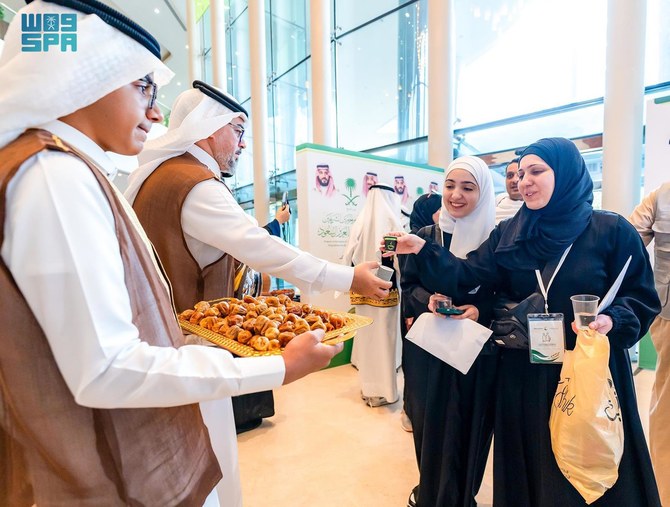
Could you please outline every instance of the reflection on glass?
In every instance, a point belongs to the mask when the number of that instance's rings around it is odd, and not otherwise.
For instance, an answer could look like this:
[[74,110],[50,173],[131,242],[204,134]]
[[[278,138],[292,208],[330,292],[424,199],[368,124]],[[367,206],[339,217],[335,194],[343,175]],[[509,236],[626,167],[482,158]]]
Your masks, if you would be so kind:
[[271,9],[268,15],[271,20],[271,49],[268,53],[269,73],[274,73],[274,76],[279,76],[285,72],[294,65],[308,56],[309,50],[308,14],[306,0],[293,0],[289,2],[272,0],[269,4]]
[[275,139],[275,165],[278,174],[295,170],[295,146],[311,141],[311,115],[309,90],[307,84],[310,68],[307,61],[276,81],[273,87],[272,103],[274,108],[274,113],[271,121]]
[[227,20],[229,23],[234,22],[234,20],[248,8],[248,0],[224,0],[224,8],[227,14]]
[[647,0],[647,11],[646,33],[645,56],[645,86],[647,86],[670,81],[670,24],[667,23],[670,18],[670,3],[666,0]]
[[360,150],[418,137],[426,134],[427,76],[427,11],[424,1],[419,1],[339,39],[336,48],[338,146],[349,149]]
[[234,95],[241,102],[249,99],[251,95],[250,78],[249,24],[248,11],[246,8],[240,15],[235,18],[227,32],[227,61],[228,91]]
[[456,2],[456,58],[457,62],[456,115],[460,120],[459,127],[469,126],[602,96],[604,92],[607,0],[567,0],[547,3],[543,0],[508,1],[498,0],[485,0],[480,2]]
[[[392,10],[405,2],[401,0],[375,0],[371,1],[351,0],[335,0],[334,15],[335,24],[338,33],[343,33],[355,28],[368,21]],[[425,4],[425,0],[421,1]]]
[[603,130],[603,104],[597,104],[592,106],[573,110],[563,111],[550,115],[492,127],[480,130],[467,130],[456,129],[455,134],[457,141],[454,146],[459,155],[466,155],[488,153],[525,146],[543,137],[551,137],[560,136],[570,138],[576,138],[595,134]]

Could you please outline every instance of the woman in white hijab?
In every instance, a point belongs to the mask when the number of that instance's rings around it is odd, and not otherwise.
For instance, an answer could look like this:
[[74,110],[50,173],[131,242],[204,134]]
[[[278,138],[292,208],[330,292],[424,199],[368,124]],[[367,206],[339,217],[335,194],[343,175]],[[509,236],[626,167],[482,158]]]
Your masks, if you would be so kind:
[[[411,492],[409,505],[434,506],[474,506],[474,497],[480,485],[491,441],[493,422],[493,388],[497,358],[494,347],[487,344],[466,376],[427,352],[421,351],[420,366],[406,373],[406,390],[408,415],[412,421],[416,455],[420,471],[420,484]],[[455,159],[447,168],[439,224],[421,229],[417,234],[422,237],[432,237],[455,255],[463,258],[485,240],[494,226],[495,212],[495,200],[491,175],[486,164],[478,157],[466,156]],[[421,286],[418,274],[424,267],[417,256],[408,255],[404,264],[401,284],[404,296],[416,315],[426,311],[434,311],[435,302],[445,296],[433,294]],[[449,317],[456,319],[472,319],[488,327],[490,319],[490,289],[482,286],[468,293],[460,292],[455,284],[450,295],[454,305],[465,313]]]

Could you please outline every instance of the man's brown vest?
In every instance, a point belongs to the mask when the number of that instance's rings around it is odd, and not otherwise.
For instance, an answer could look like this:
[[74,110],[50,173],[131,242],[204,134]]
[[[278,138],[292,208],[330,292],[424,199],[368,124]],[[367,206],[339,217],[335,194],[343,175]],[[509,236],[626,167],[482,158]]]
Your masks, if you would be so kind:
[[[88,408],[77,404],[60,373],[46,338],[7,267],[0,259],[0,409],[0,504],[20,507],[32,505],[33,501],[39,506],[200,506],[222,477],[197,405],[163,408],[105,410]],[[109,202],[114,218],[132,311],[132,320],[139,330],[141,339],[153,346],[179,347],[183,338],[172,311],[171,302],[149,252],[106,178],[87,161]],[[75,152],[58,138],[45,131],[30,130],[0,151],[0,246],[4,238],[7,185],[23,162],[44,149]],[[73,329],[72,354],[85,346],[76,337],[77,330]]]
[[164,161],[141,186],[133,204],[136,213],[149,238],[154,245],[171,281],[177,310],[182,311],[191,307],[199,301],[232,296],[234,276],[235,261],[232,256],[225,254],[221,258],[202,269],[189,250],[182,231],[181,218],[182,209],[185,199],[196,184],[209,179],[216,179],[212,172],[189,153]]

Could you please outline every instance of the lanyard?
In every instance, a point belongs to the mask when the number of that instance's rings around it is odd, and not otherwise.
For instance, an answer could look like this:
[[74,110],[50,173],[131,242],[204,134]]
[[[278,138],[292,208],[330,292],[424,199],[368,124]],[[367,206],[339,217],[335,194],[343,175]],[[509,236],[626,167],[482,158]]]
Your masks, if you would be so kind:
[[535,272],[538,282],[541,291],[545,301],[545,314],[548,314],[548,292],[555,278],[570,250],[572,246],[572,243],[564,252],[561,257],[559,262],[551,277],[546,289],[545,289],[540,270],[536,269]]

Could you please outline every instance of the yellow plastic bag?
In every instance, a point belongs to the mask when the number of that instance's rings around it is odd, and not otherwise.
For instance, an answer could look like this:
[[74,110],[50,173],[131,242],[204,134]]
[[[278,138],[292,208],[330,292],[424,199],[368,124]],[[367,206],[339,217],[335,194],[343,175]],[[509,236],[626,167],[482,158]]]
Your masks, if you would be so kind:
[[550,428],[552,447],[559,468],[588,504],[593,503],[615,484],[618,477],[618,467],[623,453],[624,433],[618,398],[612,380],[608,365],[609,355],[609,342],[606,336],[591,330],[579,330],[575,350],[566,351],[560,379],[553,402],[550,419]]

